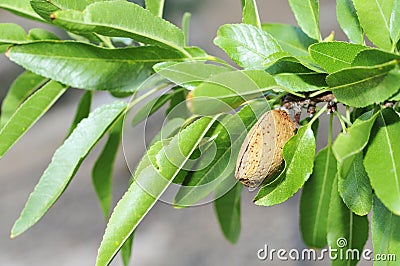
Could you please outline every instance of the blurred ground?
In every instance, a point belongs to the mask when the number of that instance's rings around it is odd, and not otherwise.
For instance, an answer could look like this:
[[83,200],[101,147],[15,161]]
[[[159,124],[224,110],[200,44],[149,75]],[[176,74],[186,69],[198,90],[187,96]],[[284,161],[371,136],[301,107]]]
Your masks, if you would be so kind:
[[[36,266],[70,265],[79,266],[94,265],[97,249],[104,231],[105,224],[91,184],[90,175],[91,167],[100,147],[94,150],[84,163],[64,194],[39,223],[22,236],[14,240],[9,240],[9,233],[25,202],[50,160],[53,153],[62,142],[73,116],[77,98],[80,94],[75,90],[66,97],[30,130],[23,138],[0,162],[0,265],[15,266],[31,265]],[[181,210],[176,210],[164,203],[157,204],[151,211],[138,228],[134,244],[132,265],[146,266],[227,265],[235,266],[248,265],[329,265],[329,262],[299,262],[261,261],[257,259],[257,251],[267,244],[271,248],[279,249],[304,248],[298,228],[298,217],[299,193],[287,202],[278,206],[267,208],[257,207],[252,204],[252,197],[256,195],[244,190],[242,204],[242,232],[238,245],[231,245],[223,237],[220,231],[211,205]],[[206,0],[201,6],[189,11],[193,13],[191,25],[191,43],[221,56],[221,51],[213,47],[212,41],[219,26],[225,23],[240,22],[240,0],[222,0],[216,1]],[[278,0],[261,0],[260,5],[260,13],[263,21],[295,23],[286,1]],[[118,200],[127,188],[130,175],[121,152],[116,163],[114,186],[114,201]],[[0,86],[2,95],[21,69],[8,61],[5,57],[0,56]],[[322,8],[321,21],[324,37],[336,28],[334,7],[335,1],[324,0],[320,2]],[[129,144],[129,149],[134,149],[136,158],[130,158],[130,164],[139,159],[143,152],[143,131],[136,128],[124,136]],[[34,25],[0,10],[0,22],[17,22],[30,29]],[[161,122],[162,117],[158,116],[151,120],[147,133],[152,134]],[[181,10],[170,10],[170,18],[180,25]],[[96,98],[95,106],[112,100],[105,94],[101,94]],[[122,265],[119,258],[111,265]],[[326,127],[322,122],[321,128],[324,132]]]

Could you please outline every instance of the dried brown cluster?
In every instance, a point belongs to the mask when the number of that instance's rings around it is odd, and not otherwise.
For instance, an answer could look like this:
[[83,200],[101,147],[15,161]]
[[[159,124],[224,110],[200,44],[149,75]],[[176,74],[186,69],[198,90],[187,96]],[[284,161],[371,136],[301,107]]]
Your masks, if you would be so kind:
[[294,123],[287,112],[283,110],[271,110],[264,114],[259,120],[251,129],[245,139],[239,153],[236,168],[235,177],[246,186],[253,188],[257,187],[266,179],[272,176],[279,168],[283,160],[282,151],[284,145],[294,134],[296,127]]

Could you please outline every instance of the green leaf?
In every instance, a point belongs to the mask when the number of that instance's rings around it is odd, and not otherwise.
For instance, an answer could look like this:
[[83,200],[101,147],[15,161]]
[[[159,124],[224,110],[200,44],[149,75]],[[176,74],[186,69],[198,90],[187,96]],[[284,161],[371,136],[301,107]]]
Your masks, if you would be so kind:
[[150,143],[150,146],[162,140],[166,140],[176,135],[185,123],[185,119],[179,117],[177,118],[173,118],[169,120],[167,120],[163,126],[163,127],[158,133],[152,140]]
[[303,239],[306,244],[311,247],[321,248],[327,245],[327,229],[328,215],[332,186],[336,173],[336,162],[330,146],[328,146],[319,152],[315,160],[315,165],[314,170],[309,180],[305,184],[302,192],[300,204],[300,226]]
[[400,214],[400,138],[399,129],[400,131],[400,116],[392,109],[383,109],[380,113],[373,128],[373,132],[365,154],[364,165],[370,179],[373,188],[376,194],[386,207],[396,215]]
[[116,37],[122,37],[131,38],[137,41],[164,47],[180,51],[186,54],[184,48],[184,35],[182,31],[174,25],[163,19],[154,15],[149,11],[136,4],[125,1],[107,1],[103,2],[99,2],[89,5],[83,12],[71,10],[65,11],[59,11],[53,14],[53,23],[62,27],[68,30],[75,31],[94,32],[105,36]]
[[364,168],[363,161],[363,156],[362,152],[361,152],[351,157],[351,159],[344,161],[340,166],[338,173],[338,180],[339,192],[344,202],[351,211],[360,216],[367,215],[370,211],[372,207],[372,188],[367,174]]
[[[374,249],[374,253],[377,254],[394,255],[398,257],[400,253],[400,230],[399,226],[400,222],[400,217],[395,215],[386,208],[374,194],[373,201],[372,230],[372,241]],[[385,261],[374,261],[374,265],[378,266],[383,265],[390,266],[399,264],[396,260],[392,261],[389,260]]]
[[351,41],[358,44],[364,44],[364,33],[362,29],[355,9],[352,0],[337,0],[336,11],[338,21],[340,26],[349,39]]
[[74,119],[70,127],[69,132],[67,135],[68,136],[72,133],[80,122],[85,118],[87,118],[90,112],[91,104],[93,95],[93,91],[86,91],[82,96],[78,104]]
[[56,101],[66,90],[64,86],[54,81],[51,81],[37,91],[15,110],[14,114],[10,117],[4,126],[0,129],[0,159],[25,133],[25,132],[31,128],[39,118],[43,116]]
[[287,73],[283,73],[273,76],[278,84],[294,92],[305,92],[316,91],[321,90],[327,87],[326,80],[325,82],[326,75],[319,73],[312,72],[310,73],[303,73],[299,74]]
[[256,27],[261,28],[261,24],[257,6],[256,0],[245,0],[245,4],[243,8],[243,17],[242,21],[245,25],[246,24],[252,25]]
[[9,54],[10,59],[16,63],[33,72],[74,87],[83,89],[94,90],[111,90],[132,91],[148,77],[152,72],[152,67],[156,62],[172,60],[173,61],[185,59],[180,53],[173,52],[157,47],[139,47],[115,49],[107,49],[84,43],[68,41],[59,42],[55,41],[43,41],[11,47]]
[[283,149],[283,157],[285,161],[285,168],[278,178],[278,180],[284,179],[277,186],[272,188],[268,183],[259,190],[257,195],[254,200],[256,205],[267,206],[275,205],[285,201],[291,197],[301,188],[311,175],[313,170],[316,145],[315,138],[311,126],[303,126],[298,130],[297,134],[290,139],[285,145]]
[[13,0],[0,0],[0,8],[4,9],[13,13],[19,16],[21,16],[30,19],[42,21],[42,19],[32,8],[30,4],[30,0],[17,0],[19,1]]
[[128,239],[125,242],[121,248],[121,255],[124,266],[128,266],[131,258],[133,242],[134,234],[133,232]]
[[[214,201],[214,208],[222,231],[225,237],[233,244],[237,242],[240,234],[241,226],[241,194],[243,186],[238,182],[230,191],[226,192],[224,191],[225,194]],[[225,190],[225,186],[221,189]]]
[[372,189],[366,172],[362,163],[363,157],[362,151],[366,146],[369,140],[371,129],[380,112],[373,113],[373,111],[369,111],[360,116],[353,124],[346,133],[342,133],[338,135],[333,146],[333,151],[338,161],[338,166],[339,190],[340,194],[348,208],[358,215],[364,215],[368,214],[371,208],[372,200]]
[[38,183],[29,198],[20,216],[12,228],[11,237],[13,238],[21,234],[31,227],[42,217],[61,195],[68,185],[80,164],[92,148],[114,122],[126,110],[126,104],[121,102],[115,102],[112,104],[104,105],[98,108],[91,113],[88,118],[83,120],[65,142],[57,150],[53,156],[52,160],[48,167],[44,172]]
[[337,137],[333,145],[333,152],[339,164],[343,163],[344,161],[361,152],[365,148],[368,143],[370,136],[371,129],[380,112],[373,114],[373,110],[369,112],[365,113],[358,118],[348,130],[346,133],[340,133]]
[[35,41],[40,40],[60,40],[60,38],[51,32],[44,30],[40,28],[35,28],[30,30],[28,36],[29,40]]
[[385,64],[372,67],[354,67],[336,72],[329,75],[326,80],[338,101],[353,107],[364,107],[376,103],[382,102],[388,99],[399,90],[400,73],[398,68],[393,69],[395,61],[393,61]]
[[294,56],[309,57],[308,51],[308,47],[317,41],[309,37],[299,28],[291,25],[285,24],[262,24],[262,29],[276,39],[278,43],[284,51],[288,52]]
[[319,28],[319,4],[318,0],[305,0],[301,1],[295,0],[289,0],[290,7],[296,18],[298,24],[307,35],[312,38],[316,40],[321,40],[321,36]]
[[387,63],[394,60],[400,61],[400,55],[394,53],[390,53],[379,49],[375,49],[371,48],[372,49],[367,49],[360,51],[354,59],[351,65],[354,67],[355,66],[373,66],[382,64]]
[[145,5],[147,10],[148,10],[156,16],[161,17],[162,17],[164,6],[164,4],[165,0],[145,0]]
[[370,41],[377,46],[385,50],[390,51],[392,47],[392,43],[390,37],[390,19],[393,8],[393,4],[394,0],[353,0],[354,5],[361,25]]
[[397,44],[400,38],[400,1],[398,0],[394,0],[393,3],[393,8],[390,19],[390,34],[392,41],[393,45]]
[[331,200],[329,208],[328,221],[328,234],[327,238],[329,248],[337,250],[334,254],[337,255],[335,259],[331,261],[333,266],[340,265],[356,265],[359,258],[345,255],[341,256],[339,254],[355,254],[348,250],[358,249],[359,254],[362,254],[364,246],[368,238],[369,227],[367,216],[357,216],[350,211],[343,202],[338,192],[338,182],[336,177],[332,187]]
[[5,123],[10,119],[17,109],[30,95],[44,84],[48,80],[45,78],[37,75],[30,72],[25,72],[19,76],[13,83],[8,91],[8,92],[2,103],[1,109],[0,124],[0,129],[4,127]]
[[254,26],[246,24],[228,24],[220,27],[217,34],[217,38],[213,42],[221,48],[241,67],[251,69],[264,69],[264,63],[272,54],[283,51],[275,39],[268,33]]
[[194,114],[207,115],[229,111],[239,106],[243,103],[252,99],[262,96],[264,92],[278,87],[274,78],[269,74],[264,71],[258,70],[245,70],[241,71],[233,71],[227,72],[213,76],[208,80],[201,84],[193,90],[192,105],[192,110]]
[[144,120],[146,119],[163,106],[170,100],[173,95],[174,94],[163,94],[149,101],[136,112],[131,122],[131,126],[134,127]]
[[192,90],[197,86],[203,82],[211,78],[212,76],[231,71],[234,70],[218,65],[206,64],[202,62],[162,62],[164,63],[159,63],[154,66],[154,70],[160,75],[165,78],[178,85],[186,88]]
[[344,42],[322,42],[315,44],[311,45],[309,49],[310,54],[314,61],[320,65],[329,73],[335,72],[352,66],[352,63],[357,54],[364,50],[369,48],[364,46],[356,44],[352,44]]
[[134,181],[115,208],[107,226],[99,251],[96,263],[98,266],[108,265],[112,259],[143,218],[156,202],[166,189],[170,183],[177,175],[193,153],[216,119],[201,118],[183,130],[177,135],[165,146],[160,142],[156,143],[147,153],[151,155],[146,155],[139,165],[135,173]]
[[[226,180],[225,186],[226,192],[238,181],[233,177],[235,169],[238,154],[242,144],[249,130],[257,121],[261,115],[270,110],[269,102],[262,100],[257,100],[245,106],[235,115],[228,115],[217,125],[211,135],[211,137],[215,136],[214,142],[217,149],[212,161],[206,167],[200,168],[190,173],[176,195],[174,202],[175,207],[184,207],[193,205],[206,197],[219,186],[219,190],[214,197],[222,196],[219,191],[222,191],[221,183]],[[206,160],[210,158],[204,157]]]
[[105,219],[107,220],[109,216],[112,202],[112,180],[113,168],[116,156],[118,151],[122,136],[123,121],[122,119],[116,123],[110,131],[108,139],[101,153],[93,167],[92,176],[92,181],[102,209]]
[[[27,34],[23,28],[16,24],[10,23],[1,23],[0,26],[0,45],[5,45],[5,47],[12,44],[17,44],[26,43],[28,40]],[[0,51],[1,53],[5,52],[6,49],[1,49]]]

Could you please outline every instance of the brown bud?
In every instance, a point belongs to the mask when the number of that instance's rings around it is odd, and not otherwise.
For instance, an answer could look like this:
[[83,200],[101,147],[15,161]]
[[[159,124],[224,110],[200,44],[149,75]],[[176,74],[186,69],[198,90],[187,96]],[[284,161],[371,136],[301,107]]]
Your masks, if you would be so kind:
[[280,110],[271,110],[264,114],[259,120],[251,129],[245,139],[241,147],[236,165],[235,177],[246,186],[253,188],[257,187],[265,180],[278,171],[283,160],[282,151],[284,145],[294,134],[296,127],[286,111]]

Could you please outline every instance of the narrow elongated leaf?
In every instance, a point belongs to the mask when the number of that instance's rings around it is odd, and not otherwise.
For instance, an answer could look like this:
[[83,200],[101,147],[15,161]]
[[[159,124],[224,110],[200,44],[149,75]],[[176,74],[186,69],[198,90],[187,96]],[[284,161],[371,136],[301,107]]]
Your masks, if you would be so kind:
[[157,45],[184,52],[183,47],[185,45],[183,32],[177,27],[165,20],[156,16],[149,11],[136,4],[125,1],[105,1],[95,3],[90,5],[82,12],[72,10],[60,11],[52,14],[52,22],[69,30],[76,31],[80,31],[95,32],[106,36],[115,37],[124,37],[131,38],[140,42]]
[[160,75],[164,77],[174,83],[180,86],[193,90],[197,86],[203,82],[209,79],[213,76],[233,70],[226,67],[198,62],[165,62],[154,65],[154,70]]
[[[17,24],[9,23],[1,23],[0,26],[0,45],[4,45],[19,44],[24,43],[28,41],[28,37],[24,29],[18,25]],[[5,52],[3,51],[0,50],[0,52]]]
[[390,19],[393,8],[393,4],[394,0],[353,0],[354,5],[357,11],[357,14],[360,21],[361,25],[369,39],[377,46],[388,51],[390,51],[392,47],[392,44],[390,36]]
[[19,1],[13,0],[0,0],[0,8],[7,10],[19,16],[25,17],[31,19],[42,21],[42,19],[32,8],[30,4],[30,0],[17,0]]
[[134,234],[133,232],[131,235],[125,242],[121,249],[121,255],[124,266],[128,266],[131,259],[132,250]]
[[161,17],[162,17],[164,5],[165,0],[145,0],[145,6],[147,10],[148,10],[156,16]]
[[15,112],[8,120],[6,124],[0,129],[0,159],[25,133],[25,132],[31,128],[39,118],[43,116],[56,101],[65,91],[65,86],[53,81],[52,80],[26,100]]
[[81,121],[82,120],[88,116],[90,112],[91,105],[93,93],[92,91],[86,91],[82,96],[78,104],[77,110],[74,118],[67,136],[69,136]]
[[363,161],[363,156],[362,152],[359,153],[344,161],[340,166],[338,173],[338,187],[340,195],[347,206],[351,211],[360,216],[367,215],[370,211],[372,207],[372,188],[367,174],[364,168]]
[[[227,192],[237,181],[233,177],[238,153],[247,133],[256,122],[261,115],[271,109],[267,101],[255,101],[244,107],[235,115],[225,117],[215,129],[211,136],[216,136],[214,140],[217,149],[213,160],[208,166],[191,173],[189,175],[176,195],[174,205],[177,207],[184,207],[193,205],[209,195],[213,191],[218,187],[223,191],[220,184],[227,179],[225,186]],[[223,196],[217,191],[215,197]]]
[[321,40],[321,36],[319,28],[319,4],[318,0],[307,0],[301,1],[293,0],[289,0],[290,7],[296,18],[298,24],[307,35],[312,38],[316,40]]
[[338,21],[340,26],[349,39],[351,41],[355,43],[362,44],[364,43],[364,34],[362,29],[355,9],[352,0],[336,0],[336,12]]
[[229,25],[224,25],[218,29],[217,37],[214,41],[215,44],[221,48],[241,67],[251,69],[264,69],[263,63],[273,54],[278,52],[282,52],[282,49],[274,38],[266,32],[254,26],[245,24],[231,24]]
[[299,28],[291,25],[285,24],[262,24],[262,29],[274,37],[277,41],[284,51],[288,52],[294,56],[309,57],[308,47],[317,41],[309,37]]
[[28,97],[30,95],[44,84],[48,80],[45,78],[37,75],[30,72],[25,72],[19,76],[13,83],[8,91],[8,92],[2,103],[1,109],[0,124],[0,130],[4,126],[6,122],[10,119],[17,109]]
[[393,0],[393,8],[390,19],[390,34],[392,41],[393,44],[397,44],[400,38],[400,1],[398,0]]
[[245,4],[243,8],[243,18],[242,22],[246,24],[252,25],[256,27],[261,28],[261,24],[257,6],[256,0],[245,0]]
[[9,52],[10,59],[25,68],[33,72],[77,88],[95,90],[117,90],[132,91],[152,73],[152,66],[156,63],[161,61],[176,60],[181,60],[185,58],[179,53],[169,51],[156,47],[139,47],[120,49],[106,49],[84,43],[67,41],[63,42],[49,41],[44,41],[12,47]]
[[146,119],[150,116],[170,100],[173,95],[174,94],[164,94],[157,97],[148,102],[137,111],[134,116],[131,122],[131,126],[134,127],[141,122]]
[[[241,194],[243,186],[238,182],[232,189],[225,194],[214,201],[214,207],[220,226],[225,237],[232,243],[236,243],[238,239],[240,234],[241,224]],[[221,189],[225,190],[225,186]]]
[[101,106],[92,112],[90,116],[82,121],[70,136],[64,143],[55,153],[50,164],[43,174],[27,202],[20,216],[12,228],[11,237],[16,237],[31,227],[42,217],[61,195],[66,188],[80,164],[92,148],[104,134],[107,130],[124,111],[126,107],[126,103],[120,102],[116,102],[111,104]]
[[[201,118],[183,130],[177,135],[164,147],[162,142],[157,143],[149,150],[150,158],[147,154],[138,167],[135,174],[134,181],[117,205],[112,214],[106,229],[99,251],[96,263],[97,266],[108,265],[126,240],[132,233],[136,227],[166,189],[170,183],[176,176],[200,143],[202,139],[215,121],[214,119],[206,118]],[[173,159],[170,155],[174,155]]]
[[123,124],[122,118],[118,123],[114,125],[109,134],[108,139],[101,153],[93,167],[92,176],[92,181],[102,209],[105,219],[107,220],[109,216],[112,202],[112,176],[113,168],[115,160],[119,147],[121,141]]
[[319,152],[315,160],[315,164],[313,173],[310,178],[306,183],[303,189],[300,204],[300,226],[303,239],[307,246],[321,248],[327,245],[327,229],[328,215],[332,186],[336,173],[336,162],[330,146],[328,146]]
[[364,107],[376,103],[382,102],[388,99],[399,90],[400,71],[397,67],[394,70],[394,62],[391,62],[373,67],[356,67],[342,70],[329,75],[326,80],[329,86],[338,100],[339,101],[350,106],[357,107]]
[[316,145],[315,138],[311,126],[306,125],[300,128],[295,136],[292,137],[285,145],[283,149],[283,157],[285,161],[285,168],[278,178],[278,180],[284,179],[274,187],[272,187],[268,184],[261,188],[254,200],[256,205],[267,206],[272,206],[284,202],[295,194],[304,184],[310,176],[313,170]]
[[[331,249],[338,250],[333,254],[338,255],[332,261],[332,265],[336,266],[349,265],[356,265],[360,259],[363,251],[363,248],[368,238],[369,225],[367,216],[357,216],[350,211],[343,202],[338,192],[338,182],[336,177],[334,183],[333,183],[331,195],[331,200],[329,208],[328,221],[328,244]],[[349,251],[350,250],[357,249],[360,256],[359,258]],[[338,254],[351,254],[342,256]]]
[[321,43],[313,44],[309,50],[311,57],[329,73],[335,72],[345,68],[351,67],[354,59],[358,53],[368,48],[364,46],[360,45],[347,43],[343,42],[323,42]]
[[[374,194],[373,201],[372,230],[372,240],[375,254],[384,254],[388,257],[391,255],[397,257],[397,260],[400,253],[400,230],[399,226],[400,222],[400,216],[397,216],[388,210]],[[381,266],[379,265],[384,265],[388,266],[397,265],[399,261],[393,260],[392,261],[388,260],[384,261],[374,261],[374,265]]]
[[213,76],[208,80],[199,85],[193,90],[192,99],[192,110],[194,114],[206,115],[229,111],[245,102],[261,96],[267,91],[278,87],[274,78],[269,74],[264,71],[258,70],[245,70],[241,71],[233,71],[227,72]]
[[400,129],[400,118],[396,112],[392,109],[383,109],[380,113],[373,128],[373,133],[364,158],[364,164],[374,190],[376,194],[386,207],[396,215],[400,215],[400,145],[399,147],[400,135],[398,133]]

